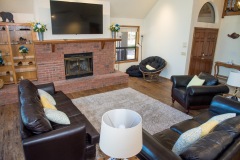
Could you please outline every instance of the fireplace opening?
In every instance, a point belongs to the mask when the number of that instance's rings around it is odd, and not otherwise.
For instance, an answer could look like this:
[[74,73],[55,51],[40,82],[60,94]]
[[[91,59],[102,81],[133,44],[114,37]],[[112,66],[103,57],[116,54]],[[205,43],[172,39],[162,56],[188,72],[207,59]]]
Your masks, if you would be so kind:
[[65,54],[64,57],[65,71],[66,79],[70,79],[75,78],[89,76],[93,75],[93,59],[92,52],[88,52],[90,53],[85,53],[69,54]]

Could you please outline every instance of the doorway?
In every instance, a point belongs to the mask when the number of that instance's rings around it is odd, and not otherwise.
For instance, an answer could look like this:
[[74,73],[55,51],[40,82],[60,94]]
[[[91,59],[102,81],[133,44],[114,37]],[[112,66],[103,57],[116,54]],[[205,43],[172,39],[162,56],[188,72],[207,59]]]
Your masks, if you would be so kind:
[[218,29],[202,28],[195,28],[194,31],[192,46],[191,56],[190,61],[189,71],[189,75],[197,75],[201,72],[203,72],[211,74],[213,63],[214,56],[216,45],[218,33]]

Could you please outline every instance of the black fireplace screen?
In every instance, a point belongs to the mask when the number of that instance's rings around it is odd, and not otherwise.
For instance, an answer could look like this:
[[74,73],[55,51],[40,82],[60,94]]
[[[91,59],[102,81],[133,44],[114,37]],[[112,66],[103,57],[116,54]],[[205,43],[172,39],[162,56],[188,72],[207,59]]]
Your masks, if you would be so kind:
[[70,79],[73,78],[89,76],[93,75],[93,59],[91,51],[90,53],[86,53],[72,54],[66,54],[64,55],[65,71],[66,79]]

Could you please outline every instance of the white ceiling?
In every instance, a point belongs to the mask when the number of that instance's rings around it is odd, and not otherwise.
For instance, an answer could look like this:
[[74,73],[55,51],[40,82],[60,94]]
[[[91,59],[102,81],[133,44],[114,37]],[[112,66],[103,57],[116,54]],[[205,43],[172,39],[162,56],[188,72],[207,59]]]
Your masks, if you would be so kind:
[[141,19],[145,18],[145,17],[152,8],[154,5],[158,0],[104,0],[106,1],[110,1],[110,3],[111,17],[116,18],[136,18]]

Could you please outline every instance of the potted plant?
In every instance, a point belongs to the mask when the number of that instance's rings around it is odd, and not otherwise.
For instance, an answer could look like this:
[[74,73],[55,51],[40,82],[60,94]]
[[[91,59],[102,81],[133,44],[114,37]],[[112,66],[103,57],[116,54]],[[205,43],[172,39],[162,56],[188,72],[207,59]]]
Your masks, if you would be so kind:
[[28,52],[29,51],[27,47],[23,46],[20,46],[19,48],[19,52],[22,54],[24,59],[26,58],[26,55]]
[[46,25],[43,24],[39,22],[33,22],[31,23],[33,30],[33,31],[38,33],[39,41],[43,41],[44,38],[43,33],[47,30]]
[[116,38],[116,32],[119,32],[120,28],[120,25],[118,24],[112,24],[110,27],[111,32],[112,34],[112,38]]

